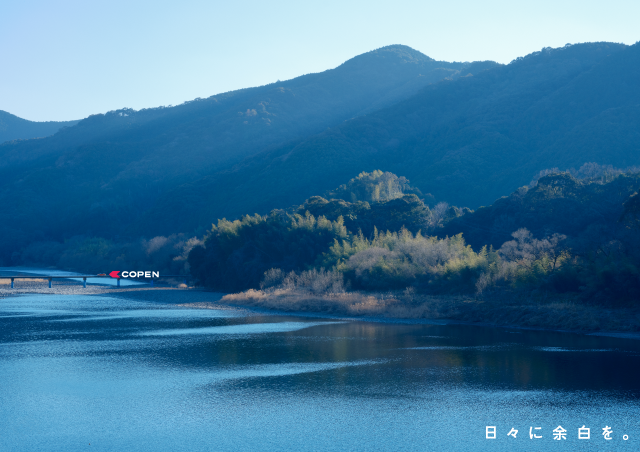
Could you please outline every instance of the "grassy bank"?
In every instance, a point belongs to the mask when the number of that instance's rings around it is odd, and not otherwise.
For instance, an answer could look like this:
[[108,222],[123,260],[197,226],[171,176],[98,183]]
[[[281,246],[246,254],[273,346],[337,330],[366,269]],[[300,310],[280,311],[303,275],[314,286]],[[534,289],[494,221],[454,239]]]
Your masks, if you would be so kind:
[[81,284],[68,282],[56,284],[49,290],[47,280],[35,278],[31,281],[21,280],[20,286],[10,290],[8,285],[0,284],[0,298],[30,294],[83,295],[121,295],[152,302],[169,303],[192,307],[219,309],[223,305],[265,308],[294,313],[319,313],[360,317],[373,317],[393,319],[425,319],[507,326],[536,328],[582,332],[609,332],[632,333],[640,332],[640,310],[627,308],[609,309],[580,303],[576,296],[547,296],[543,293],[515,294],[486,294],[481,297],[443,295],[435,296],[416,294],[409,290],[392,292],[349,292],[315,294],[311,291],[298,288],[272,288],[264,290],[254,290],[224,295],[213,292],[181,287],[172,288],[88,286],[85,290]]
[[432,296],[415,294],[408,291],[377,293],[349,292],[320,295],[294,288],[295,289],[253,290],[227,295],[222,298],[223,303],[272,309],[291,312],[316,312],[354,316],[367,316],[391,318],[447,320],[505,326],[512,326],[588,332],[640,332],[640,310],[623,308],[609,309],[577,303],[574,297],[548,297],[543,294],[510,296],[504,294],[479,298],[460,296]]

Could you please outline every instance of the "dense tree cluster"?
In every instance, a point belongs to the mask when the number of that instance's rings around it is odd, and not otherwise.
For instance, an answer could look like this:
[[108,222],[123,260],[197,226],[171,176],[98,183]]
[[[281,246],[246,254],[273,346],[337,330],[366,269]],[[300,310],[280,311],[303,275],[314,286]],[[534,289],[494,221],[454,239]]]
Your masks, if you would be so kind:
[[328,199],[318,196],[311,197],[303,205],[294,207],[293,211],[302,214],[309,212],[317,217],[321,215],[332,220],[343,217],[346,228],[354,233],[360,232],[366,237],[372,237],[375,228],[384,231],[398,231],[403,227],[413,233],[430,230],[440,227],[450,220],[471,212],[469,208],[459,208],[442,202],[434,205],[434,198],[431,194],[424,195],[417,189],[411,186],[407,179],[388,172],[376,170],[370,173],[364,172],[346,184],[324,194]]
[[360,173],[357,177],[352,179],[346,184],[339,186],[337,189],[326,192],[325,197],[329,199],[338,199],[351,201],[352,203],[361,202],[384,202],[399,198],[406,194],[413,193],[422,197],[422,193],[416,188],[410,186],[409,180],[404,177],[399,177],[392,173],[379,170],[375,170],[370,173],[364,172]]
[[378,290],[398,289],[414,286],[422,290],[460,292],[467,292],[473,288],[478,277],[496,257],[495,252],[483,249],[477,254],[464,241],[461,235],[439,239],[435,237],[424,237],[419,232],[414,235],[405,228],[398,232],[375,233],[371,241],[360,234],[342,242],[336,241],[324,258],[323,266],[330,266],[343,273],[355,288]]
[[544,237],[554,233],[564,234],[572,238],[591,236],[596,229],[606,230],[603,239],[612,237],[622,232],[626,228],[618,221],[623,213],[623,206],[640,186],[640,172],[622,172],[608,180],[577,179],[569,172],[557,172],[553,171],[538,179],[534,187],[522,187],[509,196],[498,199],[490,206],[480,208],[462,217],[452,219],[446,223],[441,233],[450,235],[462,232],[468,242],[475,247],[480,247],[486,244],[498,247],[510,238],[512,232],[520,228],[528,228],[536,237]]
[[580,295],[584,301],[609,305],[626,305],[640,300],[640,211],[637,191],[640,186],[640,173],[591,164],[573,172],[546,171],[532,184],[498,200],[494,205],[473,211],[438,204],[430,208],[414,194],[405,194],[403,189],[385,191],[385,201],[373,202],[371,195],[384,172],[375,172],[373,178],[365,173],[333,192],[348,195],[353,202],[312,196],[304,205],[290,209],[293,214],[275,210],[269,217],[246,217],[233,223],[223,220],[214,228],[202,247],[194,247],[189,259],[194,273],[203,284],[221,291],[263,287],[295,287],[314,292],[343,290],[347,288],[370,290],[411,289],[419,292],[485,294],[495,291],[513,291],[561,293],[573,292]]
[[314,264],[336,239],[343,239],[347,237],[347,231],[340,217],[337,221],[331,221],[322,216],[317,218],[310,214],[304,216],[275,212],[267,216],[247,216],[235,221],[219,220],[204,240],[204,245],[195,247],[188,256],[192,274],[204,285],[222,291],[235,291],[259,286],[265,272],[271,268],[278,268],[285,272],[301,271]]

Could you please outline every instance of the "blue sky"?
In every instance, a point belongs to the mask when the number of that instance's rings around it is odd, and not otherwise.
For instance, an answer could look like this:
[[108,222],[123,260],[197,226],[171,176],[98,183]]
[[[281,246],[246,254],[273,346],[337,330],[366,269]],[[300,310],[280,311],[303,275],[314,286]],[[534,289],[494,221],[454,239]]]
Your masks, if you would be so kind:
[[136,109],[178,104],[188,100],[246,87],[261,85],[335,67],[353,56],[390,44],[405,44],[435,59],[451,61],[493,60],[504,63],[547,46],[558,47],[569,43],[608,41],[632,44],[640,40],[640,0],[576,1],[461,1],[276,1],[161,1],[109,0],[75,1],[3,0],[0,4],[0,109],[30,120],[70,120],[125,107]]

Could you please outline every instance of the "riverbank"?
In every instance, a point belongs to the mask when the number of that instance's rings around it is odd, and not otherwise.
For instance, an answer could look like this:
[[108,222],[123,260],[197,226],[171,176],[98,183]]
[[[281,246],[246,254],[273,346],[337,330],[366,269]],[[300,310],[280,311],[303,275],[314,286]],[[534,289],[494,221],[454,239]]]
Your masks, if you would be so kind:
[[460,296],[435,296],[421,295],[405,291],[377,293],[348,292],[336,294],[315,295],[301,290],[281,289],[266,291],[251,290],[233,294],[224,294],[186,287],[121,287],[90,285],[83,289],[81,284],[70,282],[58,282],[49,290],[47,280],[35,279],[27,281],[23,280],[18,288],[11,289],[5,284],[0,284],[0,298],[30,294],[79,295],[119,295],[144,301],[170,304],[207,309],[218,309],[226,307],[245,308],[256,308],[293,314],[341,316],[373,321],[377,319],[389,321],[415,321],[424,320],[492,326],[527,328],[613,335],[619,334],[640,337],[640,311],[620,308],[610,309],[582,304],[570,296],[550,299],[542,295],[529,294],[526,298],[502,295],[487,296],[483,299]]
[[640,330],[640,311],[625,308],[609,309],[581,304],[572,296],[548,298],[542,294],[516,297],[501,295],[479,299],[461,296],[432,296],[403,292],[370,293],[350,292],[335,294],[317,295],[294,289],[278,289],[271,291],[250,291],[225,295],[219,302],[227,304],[263,308],[287,312],[318,313],[359,317],[375,317],[389,319],[423,319],[449,321],[497,326],[519,327],[590,333],[601,332],[637,334]]

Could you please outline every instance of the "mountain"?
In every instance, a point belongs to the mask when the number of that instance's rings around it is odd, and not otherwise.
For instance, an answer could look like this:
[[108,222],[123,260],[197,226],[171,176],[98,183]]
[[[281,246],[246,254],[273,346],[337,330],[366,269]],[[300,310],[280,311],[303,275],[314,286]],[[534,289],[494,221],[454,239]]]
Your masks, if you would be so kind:
[[40,122],[29,121],[18,117],[5,111],[0,110],[0,143],[7,141],[28,139],[46,137],[54,134],[64,127],[70,127],[78,123],[78,121],[64,121],[58,122],[54,121]]
[[[188,102],[176,107],[162,107],[137,111],[126,109],[91,116],[79,122],[77,126],[42,142],[21,143],[2,149],[3,167],[15,161],[32,161],[40,156],[62,157],[66,160],[86,158],[87,151],[78,151],[79,147],[88,146],[118,154],[122,170],[118,172],[120,178],[138,179],[141,168],[162,177],[189,174],[189,178],[229,164],[273,146],[319,132],[330,126],[408,97],[427,85],[445,78],[456,78],[470,64],[439,62],[405,46],[390,46],[355,57],[334,69],[260,87],[240,90]],[[95,149],[92,154],[101,155]]]
[[167,233],[173,230],[187,230],[210,223],[221,217],[233,218],[249,212],[265,213],[276,207],[301,203],[304,199],[333,187],[361,172],[380,168],[406,176],[421,192],[434,194],[436,200],[473,208],[485,205],[529,182],[533,174],[546,168],[579,166],[586,162],[626,167],[640,163],[640,45],[627,46],[609,43],[590,43],[543,50],[518,59],[505,66],[498,66],[427,86],[413,96],[383,109],[358,117],[297,142],[293,142],[246,159],[232,168],[191,181],[165,194],[137,221],[135,230]]
[[[11,207],[0,212],[0,233],[5,239],[0,247],[0,258],[7,260],[12,252],[31,242],[41,240],[60,240],[79,234],[97,235],[110,237],[125,234],[129,225],[152,206],[161,207],[161,196],[181,185],[230,168],[248,158],[295,143],[352,119],[409,98],[424,87],[444,79],[453,80],[485,68],[494,67],[496,63],[452,63],[436,61],[406,46],[395,45],[379,49],[356,57],[334,69],[260,87],[240,90],[191,101],[175,107],[162,107],[137,111],[126,109],[91,116],[44,139],[5,143],[0,146],[0,202]],[[200,200],[180,199],[179,203],[194,204]]]
[[611,246],[615,229],[625,229],[625,225],[620,221],[624,208],[624,204],[640,187],[640,172],[630,172],[612,177],[611,181],[578,180],[568,173],[553,173],[540,178],[535,187],[522,187],[510,195],[498,199],[491,205],[452,219],[446,223],[439,235],[450,236],[462,233],[468,243],[477,249],[485,245],[491,245],[497,249],[504,243],[512,239],[512,233],[521,228],[527,228],[536,237],[546,237],[556,233],[565,235],[573,239],[574,248],[579,248],[576,238],[599,244],[603,242]]
[[405,46],[391,46],[355,57],[337,68],[270,85],[223,94],[173,107],[135,111],[127,109],[92,116],[47,138],[0,144],[0,203],[11,208],[0,210],[1,259],[10,260],[11,253],[34,241],[63,240],[76,235],[129,238],[199,230],[224,217],[231,219],[253,212],[264,213],[283,206],[299,205],[312,196],[329,190],[365,171],[380,169],[404,175],[419,192],[432,194],[436,200],[477,209],[531,181],[531,176],[548,167],[572,168],[590,162],[624,168],[640,163],[640,44],[589,43],[542,50],[502,65],[490,62],[462,63],[437,62]]

